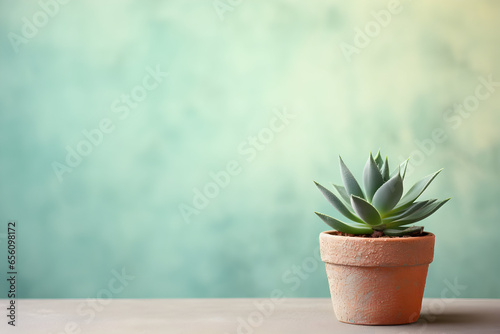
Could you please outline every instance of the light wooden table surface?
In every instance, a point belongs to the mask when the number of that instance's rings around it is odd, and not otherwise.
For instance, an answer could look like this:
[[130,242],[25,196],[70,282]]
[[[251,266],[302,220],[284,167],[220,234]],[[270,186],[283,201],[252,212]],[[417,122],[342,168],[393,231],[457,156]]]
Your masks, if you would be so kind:
[[146,333],[247,334],[270,333],[274,334],[370,333],[500,333],[500,299],[424,299],[422,312],[419,322],[410,325],[388,326],[362,326],[340,323],[335,318],[329,298],[319,299],[281,299],[273,302],[269,299],[125,299],[103,300],[66,299],[25,299],[17,300],[16,328],[7,325],[6,309],[8,300],[0,299],[1,318],[0,333],[25,333],[29,334],[46,333],[58,334],[95,333]]

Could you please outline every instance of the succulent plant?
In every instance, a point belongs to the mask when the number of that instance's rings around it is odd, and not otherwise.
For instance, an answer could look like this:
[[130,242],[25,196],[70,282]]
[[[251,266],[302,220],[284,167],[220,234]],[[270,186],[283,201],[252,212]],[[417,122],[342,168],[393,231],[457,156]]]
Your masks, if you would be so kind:
[[315,212],[324,222],[336,230],[348,234],[375,234],[393,236],[400,236],[410,234],[419,234],[424,231],[422,226],[407,226],[430,216],[450,199],[439,201],[435,199],[416,201],[434,179],[442,171],[440,170],[424,178],[416,183],[403,195],[403,182],[409,162],[409,159],[399,165],[393,172],[389,173],[389,164],[387,156],[383,161],[379,151],[374,158],[371,153],[363,171],[363,190],[339,155],[341,175],[344,186],[333,184],[338,196],[315,181],[316,185],[330,203],[351,222],[346,223],[330,216],[321,213]]

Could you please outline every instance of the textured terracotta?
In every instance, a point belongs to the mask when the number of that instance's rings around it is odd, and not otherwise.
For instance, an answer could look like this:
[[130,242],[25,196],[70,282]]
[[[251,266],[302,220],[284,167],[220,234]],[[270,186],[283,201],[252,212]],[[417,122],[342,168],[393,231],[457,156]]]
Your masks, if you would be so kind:
[[329,231],[320,233],[320,240],[321,258],[325,263],[334,311],[338,320],[345,323],[371,325],[405,324],[417,321],[420,313],[428,266],[433,261],[435,235],[428,233],[422,237],[399,238],[370,238],[341,236],[335,231]]

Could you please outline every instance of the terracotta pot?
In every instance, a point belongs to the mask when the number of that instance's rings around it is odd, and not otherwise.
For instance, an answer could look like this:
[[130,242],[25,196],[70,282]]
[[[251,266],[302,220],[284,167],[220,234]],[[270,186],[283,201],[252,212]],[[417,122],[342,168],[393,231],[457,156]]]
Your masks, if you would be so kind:
[[325,263],[335,315],[339,321],[352,324],[375,325],[404,324],[416,322],[419,318],[429,262],[433,261],[435,235],[427,232],[425,236],[402,238],[370,238],[341,236],[337,231],[329,231],[320,233],[320,240],[321,258]]

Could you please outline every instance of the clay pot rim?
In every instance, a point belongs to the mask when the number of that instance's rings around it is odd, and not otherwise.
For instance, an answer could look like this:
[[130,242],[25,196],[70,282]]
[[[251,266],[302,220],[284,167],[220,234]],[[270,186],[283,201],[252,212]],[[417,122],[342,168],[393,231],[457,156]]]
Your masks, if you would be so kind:
[[320,240],[321,258],[323,262],[328,263],[342,265],[373,267],[392,267],[422,265],[432,263],[434,252],[435,235],[428,232],[425,236],[401,238],[401,237],[392,238],[384,237],[375,238],[346,236],[338,235],[336,231],[326,231],[320,233]]
[[346,240],[358,241],[362,240],[368,242],[381,242],[385,243],[390,242],[403,242],[407,243],[414,242],[420,242],[426,239],[431,238],[435,238],[434,234],[430,232],[424,231],[425,235],[413,237],[385,237],[371,238],[367,237],[347,236],[338,235],[339,232],[335,230],[330,230],[328,231],[324,231],[320,233],[320,237],[322,235],[328,238],[335,237],[333,238],[338,238]]

